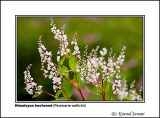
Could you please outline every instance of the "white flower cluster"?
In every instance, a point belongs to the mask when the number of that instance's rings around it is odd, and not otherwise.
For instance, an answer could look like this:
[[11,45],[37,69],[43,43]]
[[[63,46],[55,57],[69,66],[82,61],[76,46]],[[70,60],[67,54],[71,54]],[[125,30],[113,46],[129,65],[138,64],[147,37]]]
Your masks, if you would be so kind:
[[130,86],[129,95],[131,98],[131,100],[135,100],[133,101],[138,100],[138,101],[142,100],[142,98],[140,94],[142,93],[139,94],[137,93],[135,88],[134,87],[135,83],[135,79]]
[[123,46],[122,51],[118,58],[117,59],[117,60],[114,64],[114,65],[116,69],[120,69],[120,65],[122,65],[124,61],[125,56],[124,53],[124,52],[126,48],[126,46]]
[[93,57],[95,58],[89,58],[89,56],[87,61],[88,73],[88,77],[87,75],[86,79],[88,82],[94,84],[97,88],[99,86],[98,79],[99,81],[100,73],[97,72],[98,67],[98,63],[96,62],[98,62],[98,58]]
[[[97,57],[97,53],[99,46],[97,46],[97,48],[91,52],[94,52],[94,55],[90,54],[90,58],[89,56],[87,60],[88,70],[88,75],[87,79],[86,77],[87,81],[92,82],[94,82],[97,87],[100,86],[100,82],[97,81],[102,80],[102,77],[104,80],[104,78],[108,81],[110,82],[109,79],[110,76],[112,76],[112,74],[114,71],[109,68],[112,68],[113,70],[113,64],[111,59],[109,57],[109,62],[106,67],[106,62],[104,57],[107,53],[107,49],[105,48],[103,48],[103,49],[99,51],[101,56],[99,57]],[[104,74],[99,74],[101,73],[97,71],[99,70]]]
[[128,91],[127,85],[127,81],[125,79],[124,81],[121,88],[120,89],[119,93],[118,91],[118,96],[120,100],[121,100],[127,97],[128,96],[128,92],[127,89]]
[[39,86],[36,85],[38,84],[34,82],[32,77],[31,77],[29,69],[30,69],[32,65],[30,64],[27,68],[26,72],[25,70],[24,73],[24,78],[25,82],[23,82],[27,85],[26,86],[25,88],[29,95],[30,93],[32,96],[33,93],[40,94],[42,93],[42,90],[41,90],[43,86],[39,85]]
[[131,95],[131,100],[135,101],[139,101],[143,99],[142,98],[141,95],[137,94],[135,88],[134,90],[130,90],[129,93],[130,97]]
[[71,50],[67,48],[68,46],[68,44],[67,35],[64,34],[64,30],[65,26],[64,25],[61,29],[61,32],[58,28],[57,30],[55,24],[54,25],[52,18],[51,20],[51,27],[52,25],[51,32],[52,32],[56,35],[55,36],[54,38],[60,41],[60,47],[59,45],[60,50],[56,53],[60,55],[58,56],[57,57],[57,62],[59,62],[62,56],[67,54],[67,56],[70,51]]
[[[56,69],[54,62],[53,64],[51,57],[52,57],[52,53],[47,51],[44,45],[43,45],[41,40],[42,36],[39,37],[38,45],[39,45],[38,49],[40,54],[41,60],[41,71],[42,69],[44,73],[42,74],[46,77],[44,78],[50,77],[48,78],[53,79],[53,77],[57,74],[55,73]],[[47,63],[47,71],[44,67],[44,63]],[[50,70],[50,74],[49,72]]]
[[81,58],[80,57],[79,53],[80,54],[79,48],[77,43],[76,36],[77,35],[76,32],[74,37],[73,38],[73,42],[72,40],[71,44],[74,45],[74,52],[71,54],[76,56],[75,57]]
[[54,77],[53,80],[53,85],[54,83],[53,88],[56,93],[58,89],[61,89],[61,83],[62,85],[61,81],[62,81],[61,77],[57,78],[59,77]]
[[[106,63],[104,55],[105,56],[107,53],[107,49],[105,48],[101,48],[103,49],[99,51],[100,55],[100,57],[97,56],[97,52],[99,48],[99,46],[97,46],[97,47],[94,51],[94,48],[90,54],[90,56],[87,56],[87,54],[83,55],[87,57],[87,61],[86,59],[85,61],[83,57],[82,64],[79,64],[79,69],[76,70],[79,72],[81,72],[82,78],[80,79],[84,80],[84,79],[88,82],[94,85],[96,86],[94,87],[98,87],[100,86],[100,82],[103,78],[103,82],[105,80],[109,82],[111,82],[110,79],[111,75],[112,76],[120,69],[119,67],[117,71],[115,66],[120,65],[119,62],[120,60],[123,64],[122,59],[123,59],[124,62],[124,57],[122,54],[124,54],[124,49],[122,49],[121,55],[123,58],[120,58],[120,55],[117,59],[117,61],[114,61],[115,57],[115,54],[113,57],[111,56],[112,52],[112,48],[111,47],[110,57],[108,59],[108,63]],[[88,73],[88,76],[86,76],[86,73]],[[87,65],[87,69],[86,67],[85,65]],[[86,54],[86,51],[85,52]],[[85,63],[86,62],[88,63]]]
[[122,83],[121,80],[115,80],[114,84],[113,82],[112,84],[112,88],[113,94],[115,94],[119,100],[122,100],[128,97],[131,99],[129,100],[138,100],[138,101],[142,100],[142,99],[141,95],[137,93],[135,88],[134,87],[135,82],[134,80],[130,86],[130,89],[128,93],[127,89],[128,91],[127,83],[126,85],[127,81],[125,79],[122,85]]
[[[41,71],[42,69],[44,73],[42,74],[46,77],[44,78],[49,77],[49,79],[52,79],[53,83],[53,88],[55,92],[59,89],[61,89],[61,78],[56,77],[58,76],[58,69],[57,71],[56,66],[53,62],[51,58],[52,57],[52,53],[47,51],[45,47],[42,43],[41,39],[42,35],[41,37],[40,35],[38,43],[39,45],[39,49],[38,47],[41,59],[41,67],[42,65]],[[44,69],[44,63],[47,63],[47,70]]]
[[81,76],[81,80],[84,81],[86,77],[86,72],[87,68],[86,64],[86,60],[84,60],[84,57],[82,61],[80,57],[79,60],[78,65],[82,65],[77,67],[79,68],[75,71],[78,72],[80,72]]
[[113,95],[114,93],[117,97],[117,98],[121,100],[127,97],[128,95],[128,93],[127,88],[128,90],[126,83],[127,81],[126,80],[122,83],[124,84],[121,84],[121,80],[116,80],[114,81],[116,82],[112,83],[112,87]]

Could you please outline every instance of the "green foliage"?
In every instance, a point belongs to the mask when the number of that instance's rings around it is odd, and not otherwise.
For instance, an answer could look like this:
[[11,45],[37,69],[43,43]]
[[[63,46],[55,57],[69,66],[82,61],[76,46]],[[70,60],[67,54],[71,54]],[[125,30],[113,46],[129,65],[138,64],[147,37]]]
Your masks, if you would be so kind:
[[117,101],[117,98],[115,94],[112,94],[111,99],[109,100],[113,101]]
[[66,55],[64,56],[63,57],[58,64],[59,66],[63,65],[63,63],[66,57]]
[[65,77],[68,78],[69,76],[69,72],[67,72],[68,70],[69,69],[65,66],[63,64],[59,71],[59,73],[60,75],[65,74]]
[[93,93],[97,95],[101,95],[99,90],[97,90],[99,89],[90,84],[86,83],[85,86]]
[[106,100],[110,100],[112,95],[112,81],[115,73],[113,73],[111,77],[110,75],[110,79],[109,77],[110,82],[105,81],[108,83],[103,84],[107,86],[104,86],[105,94],[105,98]]
[[131,100],[131,96],[129,96],[123,99],[122,100],[122,101],[126,101]]
[[76,70],[77,68],[78,62],[76,58],[71,54],[69,60],[69,65],[71,70]]
[[38,97],[40,94],[35,94],[32,98]]
[[107,84],[105,90],[105,100],[110,100],[111,99],[112,91],[112,87],[111,82],[107,82]]
[[[72,84],[67,80],[66,79],[63,79],[63,82],[62,82],[62,88],[63,88],[62,93],[64,97],[67,98],[69,97],[70,98],[72,96],[72,93],[73,93]],[[65,90],[63,91],[63,90]],[[64,91],[66,91],[64,92]]]
[[56,100],[58,98],[62,91],[63,90],[58,90],[55,96]]

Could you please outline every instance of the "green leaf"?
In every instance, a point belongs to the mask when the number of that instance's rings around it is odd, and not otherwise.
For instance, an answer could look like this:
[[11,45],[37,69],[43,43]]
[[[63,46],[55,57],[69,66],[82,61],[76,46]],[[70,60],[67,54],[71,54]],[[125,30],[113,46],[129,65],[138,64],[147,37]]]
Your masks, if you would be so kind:
[[105,90],[105,100],[110,100],[111,99],[112,91],[112,87],[111,82],[107,82],[107,84]]
[[76,80],[76,78],[77,75],[78,85],[81,90],[84,84],[86,82],[81,80],[81,76],[80,72],[76,72],[76,75],[75,77],[75,74],[73,79]]
[[58,64],[59,66],[63,65],[63,63],[66,57],[66,54],[60,61]]
[[40,94],[35,94],[32,98],[38,97]]
[[81,74],[79,72],[75,75],[77,75],[78,81],[78,83],[81,90],[84,84],[84,81],[81,80]]
[[[68,71],[68,68],[66,66],[62,65],[62,67],[60,68],[59,73],[61,75],[65,73],[65,76],[67,78],[69,77],[69,72],[66,72],[66,71]],[[65,72],[66,72],[66,73]]]
[[57,99],[62,91],[63,90],[58,90],[55,96],[56,100]]
[[93,93],[97,95],[101,95],[99,91],[97,89],[99,88],[97,88],[92,85],[87,83],[87,84],[84,85]]
[[[106,80],[103,80],[103,87],[102,87],[103,89],[104,90],[105,90],[107,82]],[[102,82],[101,81],[101,86],[102,86]]]
[[111,99],[109,100],[113,101],[117,101],[117,99],[116,95],[112,94]]
[[71,54],[70,57],[69,61],[69,65],[71,69],[72,70],[76,70],[77,68],[78,62],[76,58]]
[[[63,92],[62,90],[62,93],[65,98],[69,97],[70,98],[71,97],[73,92],[72,87],[72,85],[68,80],[64,79],[63,78],[62,87],[64,90]],[[64,93],[64,91],[65,91],[65,92]],[[66,96],[66,94],[67,94],[67,95]]]
[[[116,73],[112,73],[112,77],[111,75],[109,79],[110,81],[110,82],[105,81],[104,83],[106,84],[103,85],[107,85],[103,87],[103,88],[105,91],[105,100],[111,100],[112,92],[112,81],[115,74]],[[105,83],[107,82],[107,84]]]
[[123,99],[122,100],[122,101],[126,101],[131,100],[131,96],[129,96]]

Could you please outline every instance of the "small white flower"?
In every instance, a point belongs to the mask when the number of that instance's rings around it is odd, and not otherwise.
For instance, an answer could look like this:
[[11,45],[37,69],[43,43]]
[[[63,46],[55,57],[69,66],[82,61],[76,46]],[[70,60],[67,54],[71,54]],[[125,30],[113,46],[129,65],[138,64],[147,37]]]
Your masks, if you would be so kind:
[[43,48],[41,49],[46,50],[45,46],[43,45],[40,46]]
[[67,49],[68,54],[70,51],[70,49]]
[[46,79],[47,77],[47,76],[44,72],[43,74]]
[[50,70],[51,69],[50,64],[48,64],[47,69]]
[[28,94],[33,95],[33,92],[32,91],[28,91]]
[[102,50],[105,52],[103,53],[107,53],[107,49],[106,48],[102,48]]
[[42,49],[40,48],[38,48],[38,49],[41,55],[42,52]]
[[57,88],[57,86],[55,85],[53,85],[53,89],[56,90]]
[[80,49],[78,48],[80,47],[76,46],[73,48],[77,51]]
[[61,33],[60,32],[59,28],[58,30],[57,28],[57,34]]
[[49,72],[46,70],[44,70],[44,73],[47,74]]
[[63,40],[67,40],[67,36],[65,35],[63,35]]
[[71,44],[74,44],[74,41],[72,41]]
[[52,74],[50,74],[49,77],[49,79],[53,78]]
[[38,88],[41,89],[42,89],[43,86],[39,85]]
[[60,56],[57,56],[57,62],[61,61],[60,60]]
[[59,40],[59,37],[58,39],[59,35],[57,33],[54,38]]
[[52,56],[52,53],[47,51],[46,50],[46,54],[50,56]]
[[60,54],[60,51],[58,51],[57,54]]
[[116,91],[113,91],[113,94],[116,94]]
[[34,82],[32,82],[32,86],[36,86],[38,85]]

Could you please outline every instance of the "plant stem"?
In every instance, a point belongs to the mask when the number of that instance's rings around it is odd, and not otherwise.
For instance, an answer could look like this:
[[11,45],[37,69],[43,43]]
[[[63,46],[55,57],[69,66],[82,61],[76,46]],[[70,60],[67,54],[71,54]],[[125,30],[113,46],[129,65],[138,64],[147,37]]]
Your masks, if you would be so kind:
[[105,90],[103,95],[104,97],[104,102],[105,100]]
[[80,89],[79,91],[82,97],[82,100],[85,101],[85,99]]
[[102,98],[105,102],[105,94],[106,93],[102,92]]
[[78,80],[77,77],[76,71],[75,74],[76,80]]
[[65,47],[65,51],[68,57],[68,60],[70,58],[68,53]]
[[42,90],[41,91],[55,98],[56,97],[52,94]]

